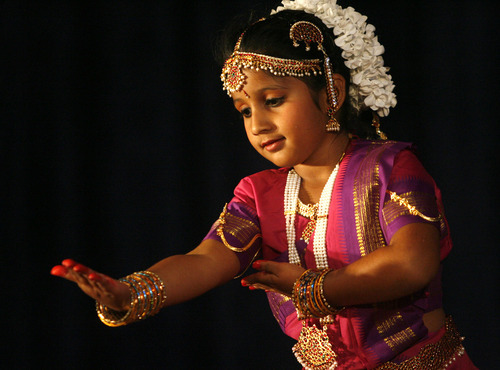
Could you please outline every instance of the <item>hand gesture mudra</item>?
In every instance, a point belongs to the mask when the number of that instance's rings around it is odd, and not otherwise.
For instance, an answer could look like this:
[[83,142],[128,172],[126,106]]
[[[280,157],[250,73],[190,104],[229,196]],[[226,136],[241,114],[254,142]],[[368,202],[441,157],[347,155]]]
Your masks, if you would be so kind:
[[296,281],[305,270],[303,267],[289,263],[258,260],[253,263],[252,267],[258,271],[258,272],[245,277],[241,282],[242,285],[248,287],[253,290],[258,289],[280,293],[291,297],[294,284]]
[[119,281],[101,273],[95,271],[85,266],[70,259],[66,259],[59,265],[54,266],[51,271],[52,275],[61,277],[77,284],[83,292],[100,303],[116,311],[125,311],[129,309],[130,301],[130,290],[127,285]]

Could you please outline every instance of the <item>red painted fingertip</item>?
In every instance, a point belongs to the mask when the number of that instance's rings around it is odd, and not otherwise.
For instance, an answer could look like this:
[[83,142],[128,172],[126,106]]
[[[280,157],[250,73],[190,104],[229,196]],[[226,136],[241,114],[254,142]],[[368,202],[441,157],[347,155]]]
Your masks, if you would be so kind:
[[262,261],[260,260],[253,262],[252,267],[255,269],[260,269],[261,267]]
[[60,265],[57,265],[52,268],[50,272],[52,276],[53,275],[56,276],[63,277],[66,275],[67,271],[65,267]]
[[70,268],[76,265],[76,262],[74,260],[70,259],[66,259],[62,261],[62,265],[66,267]]
[[101,279],[99,275],[95,273],[90,273],[88,276],[89,279],[93,281],[101,281]]
[[247,287],[250,289],[248,290],[256,290],[257,288],[251,285]]
[[73,268],[73,270],[79,273],[85,273],[89,271],[89,269],[85,266],[80,264],[76,264]]
[[245,280],[241,280],[241,284],[243,287],[247,287],[248,285],[248,284]]

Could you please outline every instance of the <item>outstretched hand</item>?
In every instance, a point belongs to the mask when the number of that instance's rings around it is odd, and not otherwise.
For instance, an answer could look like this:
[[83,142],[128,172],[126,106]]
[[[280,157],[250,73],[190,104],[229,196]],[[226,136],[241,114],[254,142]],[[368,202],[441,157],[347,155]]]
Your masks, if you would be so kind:
[[241,284],[250,288],[251,289],[260,289],[280,293],[291,297],[294,284],[296,281],[305,270],[301,267],[297,265],[288,263],[258,260],[254,262],[252,266],[255,269],[259,271],[242,279]]
[[118,311],[128,310],[130,301],[130,292],[127,285],[106,275],[97,272],[89,268],[70,259],[66,259],[59,265],[54,266],[51,271],[52,275],[61,277],[77,284],[84,293],[96,300],[100,303]]

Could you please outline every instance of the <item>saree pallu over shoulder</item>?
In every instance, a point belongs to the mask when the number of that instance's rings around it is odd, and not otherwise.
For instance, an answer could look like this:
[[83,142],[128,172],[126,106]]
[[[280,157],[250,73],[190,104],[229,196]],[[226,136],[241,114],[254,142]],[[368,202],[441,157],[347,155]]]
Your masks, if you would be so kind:
[[[390,181],[396,157],[403,151],[412,147],[410,143],[383,141],[364,141],[360,140],[355,142],[352,149],[345,158],[341,174],[335,186],[330,209],[329,229],[327,235],[328,255],[333,257],[331,267],[340,268],[352,263],[377,249],[386,247],[397,228],[391,228],[384,217],[384,209],[387,205],[388,198],[387,191],[393,185]],[[343,342],[347,348],[363,358],[364,366],[370,368],[393,358],[416,343],[428,334],[422,319],[424,313],[432,308],[441,307],[441,293],[440,276],[437,276],[425,291],[395,301],[346,309],[345,313],[337,317],[342,337],[346,332],[352,335]],[[408,176],[398,190],[424,193],[432,213],[436,213],[438,208],[432,178],[429,182],[421,181],[413,176]],[[412,222],[430,222],[411,214],[404,208],[393,221],[400,227]]]
[[[411,147],[409,143],[380,141],[354,141],[354,146],[345,159],[345,165],[342,169],[342,175],[335,187],[333,201],[330,207],[330,214],[334,215],[336,231],[340,225],[342,230],[355,232],[342,233],[343,240],[341,244],[343,266],[349,264],[377,249],[386,246],[386,236],[380,222],[380,212],[384,205],[384,195],[388,186],[388,182],[396,155],[403,150]],[[338,238],[338,232],[330,232],[327,237]],[[332,240],[335,245],[339,240]]]

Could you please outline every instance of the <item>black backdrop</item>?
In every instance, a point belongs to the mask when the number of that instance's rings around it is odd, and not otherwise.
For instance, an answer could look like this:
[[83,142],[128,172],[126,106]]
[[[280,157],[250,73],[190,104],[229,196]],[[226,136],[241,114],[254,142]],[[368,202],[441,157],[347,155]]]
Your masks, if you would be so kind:
[[[247,144],[239,119],[219,83],[220,70],[212,56],[213,40],[226,21],[248,9],[275,6],[277,1],[222,0],[216,1],[78,1],[0,1],[2,197],[2,324],[4,340],[2,360],[19,368],[60,368],[283,369],[299,369],[290,351],[292,341],[282,335],[266,305],[265,295],[240,288],[238,280],[181,306],[172,307],[146,322],[112,330],[97,321],[92,302],[66,281],[49,276],[50,267],[68,256],[117,277],[142,269],[167,255],[186,252],[201,240],[241,177],[269,166]],[[399,104],[382,125],[391,138],[416,142],[423,162],[442,189],[456,247],[445,266],[445,307],[455,318],[472,358],[483,369],[493,368],[498,341],[498,240],[495,229],[498,219],[498,198],[494,178],[498,168],[497,139],[498,34],[495,1],[380,1],[343,0],[369,16],[386,48],[385,60],[395,80]]]

